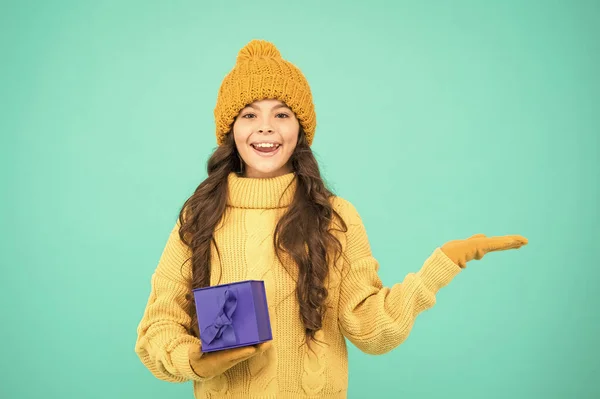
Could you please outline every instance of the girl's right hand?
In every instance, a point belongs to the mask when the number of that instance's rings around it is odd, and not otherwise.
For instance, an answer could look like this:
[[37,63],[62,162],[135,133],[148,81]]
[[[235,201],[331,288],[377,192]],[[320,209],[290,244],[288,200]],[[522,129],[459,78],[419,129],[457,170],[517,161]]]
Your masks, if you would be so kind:
[[221,374],[237,364],[256,355],[260,355],[271,347],[271,340],[257,345],[245,347],[229,349],[206,353],[202,353],[199,346],[195,345],[190,345],[188,352],[190,361],[190,365],[195,373],[202,378],[211,378]]

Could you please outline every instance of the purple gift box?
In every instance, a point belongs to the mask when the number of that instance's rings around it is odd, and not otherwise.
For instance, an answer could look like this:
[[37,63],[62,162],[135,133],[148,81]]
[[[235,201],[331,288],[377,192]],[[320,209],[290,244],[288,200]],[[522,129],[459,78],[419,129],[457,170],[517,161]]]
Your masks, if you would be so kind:
[[220,350],[253,345],[271,340],[272,334],[265,289],[264,282],[257,280],[247,280],[239,282],[195,289],[193,290],[201,342],[201,350],[206,353]]

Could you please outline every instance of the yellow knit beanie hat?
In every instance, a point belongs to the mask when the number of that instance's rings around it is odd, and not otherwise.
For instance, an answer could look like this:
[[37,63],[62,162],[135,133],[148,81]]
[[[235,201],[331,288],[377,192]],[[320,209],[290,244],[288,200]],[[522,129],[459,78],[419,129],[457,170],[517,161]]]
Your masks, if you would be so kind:
[[294,112],[305,132],[308,145],[312,145],[316,123],[316,118],[311,90],[305,77],[297,67],[288,61],[283,59],[279,51],[272,43],[262,40],[252,40],[239,51],[235,66],[224,79],[219,90],[214,114],[215,118],[217,144],[222,145],[225,134],[230,130],[235,118],[244,107],[253,102],[264,99],[276,99],[282,101]]

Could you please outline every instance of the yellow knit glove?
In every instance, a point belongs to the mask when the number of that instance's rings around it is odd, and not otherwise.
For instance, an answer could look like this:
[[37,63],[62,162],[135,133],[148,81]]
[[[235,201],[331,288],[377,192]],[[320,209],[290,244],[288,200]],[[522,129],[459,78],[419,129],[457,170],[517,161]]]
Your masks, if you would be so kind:
[[261,354],[271,347],[271,341],[256,345],[230,349],[219,351],[206,353],[202,353],[198,345],[190,345],[188,352],[191,366],[193,371],[199,376],[205,378],[211,378],[221,374],[237,364],[254,356]]
[[465,240],[456,240],[450,241],[442,246],[441,249],[452,261],[462,268],[466,268],[466,263],[474,259],[479,260],[483,258],[483,256],[489,252],[513,249],[517,249],[528,243],[527,239],[519,235],[513,235],[494,237],[487,237],[483,234],[477,234]]

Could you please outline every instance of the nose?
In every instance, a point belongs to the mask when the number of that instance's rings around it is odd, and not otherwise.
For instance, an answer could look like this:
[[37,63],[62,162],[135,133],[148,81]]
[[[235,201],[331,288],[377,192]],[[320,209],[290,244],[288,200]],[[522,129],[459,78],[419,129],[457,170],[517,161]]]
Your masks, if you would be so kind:
[[272,122],[268,116],[261,118],[257,120],[257,123],[256,128],[257,128],[256,132],[261,135],[269,135],[274,133]]

